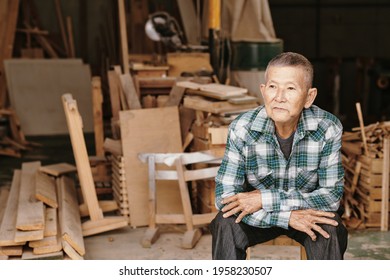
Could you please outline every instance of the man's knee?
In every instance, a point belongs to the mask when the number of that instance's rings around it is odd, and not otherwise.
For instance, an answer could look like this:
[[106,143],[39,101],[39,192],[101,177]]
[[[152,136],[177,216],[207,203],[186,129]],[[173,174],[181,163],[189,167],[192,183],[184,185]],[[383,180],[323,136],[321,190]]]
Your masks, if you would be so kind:
[[211,233],[216,232],[217,232],[221,229],[226,229],[233,226],[235,224],[234,220],[235,221],[234,217],[230,217],[226,218],[223,217],[223,212],[220,211],[215,217],[210,224],[209,228],[210,228]]

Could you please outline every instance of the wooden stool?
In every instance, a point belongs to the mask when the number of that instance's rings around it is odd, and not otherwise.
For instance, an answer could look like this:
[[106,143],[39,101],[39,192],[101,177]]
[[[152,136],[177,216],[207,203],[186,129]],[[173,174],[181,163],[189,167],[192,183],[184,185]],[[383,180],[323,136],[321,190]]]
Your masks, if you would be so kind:
[[[307,257],[305,249],[300,243],[289,237],[285,235],[281,235],[276,238],[264,243],[258,244],[254,246],[258,246],[268,245],[281,246],[299,246],[300,248],[300,259],[303,260],[307,260]],[[247,254],[247,260],[251,259],[250,258],[250,248],[248,248],[246,252]]]
[[[201,152],[165,154],[160,153],[152,154],[139,154],[140,161],[148,162],[149,172],[149,210],[150,214],[149,227],[143,237],[141,242],[143,247],[149,248],[156,241],[159,236],[159,231],[158,224],[186,224],[186,229],[182,242],[182,247],[186,249],[190,249],[194,247],[200,238],[202,234],[201,230],[195,226],[208,225],[217,213],[215,212],[204,214],[193,214],[187,182],[215,178],[220,165],[220,157],[214,155],[212,150]],[[180,195],[183,208],[183,214],[162,214],[156,213],[156,180],[177,180],[179,183]],[[188,170],[184,167],[191,164],[194,169],[198,163],[210,163],[215,166]],[[161,165],[171,166],[175,166],[175,170],[171,170],[161,169]]]

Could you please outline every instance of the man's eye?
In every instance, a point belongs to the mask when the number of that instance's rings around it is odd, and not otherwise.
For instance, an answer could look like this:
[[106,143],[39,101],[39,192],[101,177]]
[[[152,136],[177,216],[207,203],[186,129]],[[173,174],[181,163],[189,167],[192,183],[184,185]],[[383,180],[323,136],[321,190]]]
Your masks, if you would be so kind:
[[270,86],[268,87],[273,89],[277,87],[274,85],[268,85]]
[[295,88],[293,87],[288,87],[288,90],[295,90]]

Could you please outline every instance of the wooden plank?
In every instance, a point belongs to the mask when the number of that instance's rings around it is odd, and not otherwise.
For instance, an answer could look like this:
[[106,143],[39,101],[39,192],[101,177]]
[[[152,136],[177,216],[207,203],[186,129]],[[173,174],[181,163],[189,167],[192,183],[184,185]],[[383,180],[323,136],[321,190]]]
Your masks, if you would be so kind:
[[[166,107],[159,108],[123,111],[120,112],[120,120],[123,152],[125,165],[125,172],[129,203],[131,226],[143,226],[148,225],[149,220],[148,197],[148,169],[147,165],[138,160],[138,153],[178,152],[182,151],[179,116],[177,107]],[[157,196],[164,206],[157,206],[157,212],[164,212],[179,213],[182,211],[177,182],[158,182],[157,187]],[[135,132],[138,137],[133,137]]]
[[103,146],[104,150],[114,155],[115,156],[121,156],[122,154],[122,145],[121,140],[117,140],[109,138],[105,138]]
[[180,77],[182,72],[195,72],[203,70],[209,71],[213,70],[210,64],[210,57],[208,53],[200,53],[193,52],[189,53],[167,53],[167,62],[170,67],[169,72],[169,76],[174,77]]
[[46,239],[51,239],[52,243],[49,243],[41,246],[37,246],[33,247],[33,253],[39,255],[53,253],[58,252],[62,250],[62,242],[61,233],[62,232],[58,231],[56,236],[54,236],[43,238]]
[[61,6],[60,0],[55,0],[56,13],[62,39],[62,40],[67,57],[71,57],[70,52],[69,44],[68,39],[66,33]]
[[390,138],[386,138],[385,137],[383,146],[384,146],[383,170],[382,179],[382,194],[381,215],[381,231],[388,231],[389,208],[389,196],[390,178],[389,180],[390,174]]
[[167,101],[164,106],[168,107],[169,106],[179,106],[183,97],[185,90],[185,88],[177,86],[173,86],[171,90],[169,95],[169,99]]
[[44,224],[44,206],[42,202],[35,199],[35,174],[42,163],[36,161],[34,162],[28,162],[22,163],[22,171],[21,176],[20,191],[18,203],[17,217],[16,224],[16,228],[20,230],[27,231],[42,230],[43,234]]
[[121,83],[123,91],[125,94],[127,102],[129,109],[141,109],[141,105],[135,88],[134,83],[130,74],[124,74],[120,76]]
[[[118,209],[118,206],[115,201],[111,200],[100,200],[102,201],[98,201],[98,202],[100,209],[102,209],[103,212],[110,212],[114,211]],[[83,217],[85,217],[89,215],[88,208],[86,204],[81,204],[79,207],[80,215]]]
[[92,78],[92,96],[93,108],[94,124],[95,146],[97,156],[104,156],[104,151],[103,147],[104,139],[103,114],[102,107],[103,101],[103,97],[101,85],[101,78],[96,76]]
[[30,248],[25,248],[22,255],[22,260],[62,260],[64,256],[63,257],[63,252],[62,250],[58,252],[45,254],[38,255],[34,254],[32,249]]
[[46,174],[36,170],[35,175],[35,198],[40,201],[53,208],[57,208],[58,206],[57,201],[57,197],[55,187],[55,179],[52,177]]
[[67,16],[66,19],[66,24],[68,36],[69,50],[69,54],[70,58],[72,58],[76,57],[74,42],[73,28],[72,19],[70,16]]
[[1,3],[7,6],[2,12],[4,12],[1,19],[6,19],[6,21],[1,22],[0,39],[0,108],[6,107],[7,99],[7,86],[3,62],[4,60],[12,57],[13,47],[17,24],[18,14],[20,2],[19,0],[13,1],[8,1],[8,5],[5,3]]
[[125,74],[128,74],[130,70],[129,67],[129,61],[127,31],[126,21],[125,6],[124,0],[118,0],[118,6],[119,20],[120,36],[121,50],[121,54],[123,70]]
[[55,164],[48,165],[42,166],[39,168],[39,172],[40,171],[56,177],[66,174],[74,172],[78,171],[77,170],[76,166],[66,163],[57,163]]
[[5,246],[0,248],[0,249],[2,252],[4,254],[8,256],[22,256],[23,248],[24,247],[20,245],[18,246]]
[[242,104],[238,105],[232,104],[226,101],[222,101],[216,102],[211,101],[201,98],[189,96],[184,96],[184,107],[192,109],[216,114],[230,112],[241,112],[256,108],[258,106],[257,103]]
[[103,213],[99,206],[92,174],[89,161],[81,122],[82,120],[77,107],[77,102],[73,98],[71,94],[64,94],[62,97],[63,105],[68,125],[74,155],[82,192],[84,201],[88,208],[90,216],[92,220],[98,220],[103,218]]
[[83,260],[84,258],[69,244],[66,240],[62,240],[62,246],[65,253],[73,260]]
[[[119,120],[119,112],[121,109],[121,102],[120,98],[121,94],[121,87],[119,79],[117,73],[113,70],[107,71],[107,75],[109,86],[110,101],[111,107],[112,118],[116,120]],[[128,108],[123,108],[126,109]]]
[[0,225],[1,225],[3,218],[6,207],[6,204],[9,196],[10,188],[8,187],[0,187]]
[[364,123],[362,114],[361,109],[360,103],[358,102],[357,101],[356,106],[357,112],[360,126],[361,130],[362,139],[365,152],[365,155],[369,156],[370,155],[367,147],[367,142],[364,127]]
[[178,8],[179,6],[180,13],[184,28],[188,44],[196,45],[200,45],[201,41],[200,34],[200,28],[201,28],[199,20],[196,15],[194,3],[184,0],[177,0]]
[[78,207],[77,196],[76,187],[75,189],[74,181],[69,178],[63,175],[60,179],[60,187],[59,189],[61,193],[61,212],[60,220],[61,234],[63,240],[64,240],[77,251],[79,255],[83,256],[85,253],[84,239],[83,238],[81,223],[80,214]]
[[57,209],[49,207],[46,207],[45,212],[45,223],[44,236],[47,237],[52,236],[56,236],[59,229],[57,227],[57,220],[58,222],[57,215]]
[[26,242],[15,242],[14,237],[15,239],[16,227],[16,220],[18,205],[18,200],[20,189],[21,170],[15,170],[14,173],[10,191],[8,198],[7,203],[5,210],[4,215],[0,228],[0,246],[9,246],[22,245]]

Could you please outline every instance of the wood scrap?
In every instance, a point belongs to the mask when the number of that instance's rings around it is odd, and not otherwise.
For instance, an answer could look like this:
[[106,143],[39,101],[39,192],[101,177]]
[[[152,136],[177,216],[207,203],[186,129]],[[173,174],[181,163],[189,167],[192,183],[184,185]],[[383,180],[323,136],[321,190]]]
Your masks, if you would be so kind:
[[389,180],[390,174],[390,137],[388,137],[384,139],[384,156],[383,163],[382,184],[382,188],[381,197],[382,201],[381,208],[381,231],[388,231],[389,223],[389,196],[390,178]]
[[58,177],[62,175],[74,172],[78,171],[77,170],[76,166],[73,165],[68,163],[55,163],[57,164],[53,164],[42,166],[39,169],[40,172],[43,172],[53,176]]
[[18,209],[17,213],[16,228],[20,230],[27,231],[35,231],[37,230],[42,231],[43,236],[44,222],[44,207],[42,202],[35,199],[35,174],[41,164],[40,162],[26,162],[22,164],[22,169],[20,187],[20,191],[18,203]]
[[14,173],[11,186],[10,191],[5,209],[4,214],[0,228],[0,246],[9,246],[22,245],[26,242],[15,242],[14,238],[16,230],[16,219],[18,206],[18,202],[20,187],[21,171],[16,169]]
[[72,94],[65,94],[61,97],[70,135],[73,151],[75,158],[77,170],[82,192],[83,200],[87,207],[90,219],[82,223],[83,235],[86,236],[95,234],[110,230],[127,226],[127,220],[122,217],[104,217],[98,202],[95,186],[92,175],[82,128],[82,119],[79,113],[76,100],[74,100]]
[[35,198],[40,201],[53,208],[57,208],[58,207],[55,186],[55,179],[52,177],[46,174],[36,170],[35,175]]
[[140,109],[141,107],[140,100],[139,102],[139,97],[135,88],[133,80],[130,74],[124,74],[120,76],[121,83],[123,92],[125,93],[126,98],[129,109]]
[[69,245],[73,247],[77,251],[79,255],[83,256],[85,253],[85,248],[84,243],[81,223],[80,214],[78,207],[76,188],[75,189],[74,181],[69,178],[63,175],[60,179],[59,196],[62,200],[60,214],[61,235],[63,240],[67,241]]

